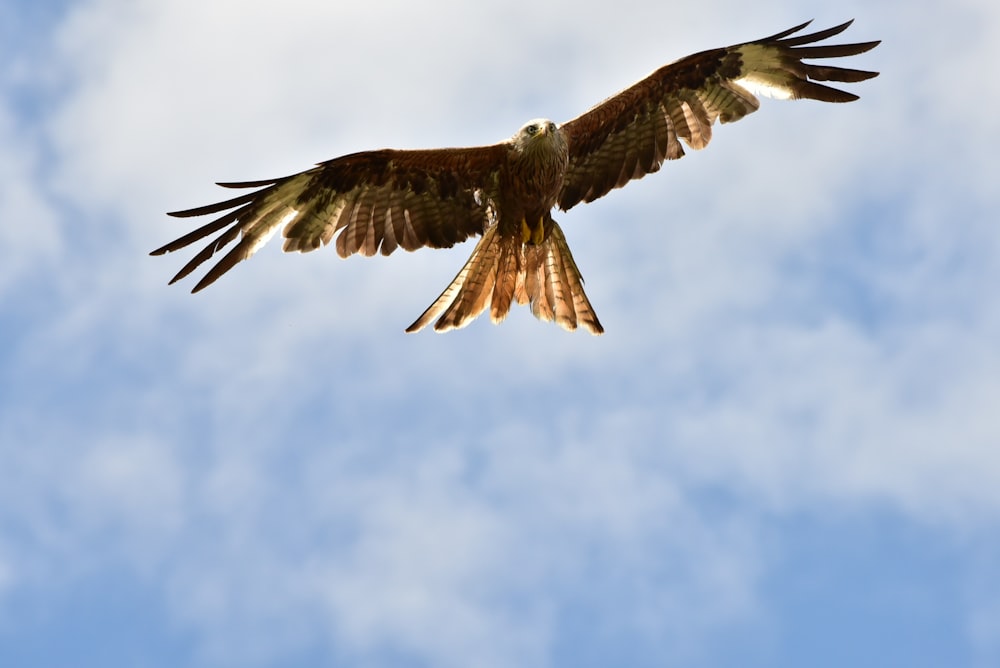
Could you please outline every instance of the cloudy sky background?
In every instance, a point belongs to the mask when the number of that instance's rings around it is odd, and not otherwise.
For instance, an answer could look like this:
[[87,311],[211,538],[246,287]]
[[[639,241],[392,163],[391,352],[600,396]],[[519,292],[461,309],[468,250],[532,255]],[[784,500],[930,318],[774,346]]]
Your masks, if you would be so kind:
[[[995,2],[631,2],[439,3],[197,0],[13,1],[0,6],[0,664],[7,666],[634,666],[1000,666],[1000,232],[998,228],[1000,11]],[[188,229],[162,212],[215,201],[223,194],[212,182],[282,176],[339,154],[368,148],[467,145],[497,142],[537,115],[564,121],[668,61],[695,51],[763,36],[813,17],[819,29],[855,17],[846,39],[885,41],[854,64],[883,74],[853,88],[863,99],[849,106],[765,100],[760,113],[717,131],[712,146],[595,203],[559,215],[607,334],[598,338],[537,322],[521,307],[499,328],[482,318],[459,332],[402,334],[462,265],[472,246],[341,262],[330,249],[299,257],[270,246],[202,294],[165,284],[190,254],[151,258],[146,253]]]

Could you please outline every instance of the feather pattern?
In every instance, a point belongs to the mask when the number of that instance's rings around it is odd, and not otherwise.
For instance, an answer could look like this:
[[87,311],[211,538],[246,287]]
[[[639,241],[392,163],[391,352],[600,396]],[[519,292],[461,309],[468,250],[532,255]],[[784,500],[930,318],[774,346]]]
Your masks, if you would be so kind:
[[823,31],[790,37],[807,26],[808,22],[760,40],[694,54],[666,66],[560,127],[569,142],[570,161],[558,204],[564,211],[581,202],[590,202],[635,179],[658,170],[665,159],[678,159],[685,154],[678,138],[694,150],[705,148],[712,138],[712,126],[717,120],[726,123],[735,121],[760,108],[753,89],[793,99],[808,98],[830,102],[844,102],[858,99],[854,94],[814,82],[819,81],[858,82],[878,75],[874,72],[803,63],[803,59],[821,59],[857,55],[878,46],[879,41],[836,45],[814,45],[847,29],[850,21]]
[[322,163],[304,172],[275,180],[219,184],[228,188],[255,188],[259,190],[214,204],[171,213],[174,217],[191,217],[221,213],[221,217],[151,252],[155,255],[169,253],[222,231],[173,277],[171,284],[183,278],[235,240],[237,244],[196,284],[193,293],[207,287],[239,262],[248,259],[279,230],[283,230],[285,251],[309,252],[329,243],[336,236],[336,248],[341,258],[356,253],[368,256],[380,251],[386,256],[399,247],[412,251],[423,246],[444,248],[481,233],[488,222],[488,205],[475,191],[495,192],[496,172],[508,147],[502,144],[474,148],[402,151],[384,150],[353,154]]
[[473,320],[489,305],[496,276],[497,264],[500,251],[500,239],[497,225],[492,225],[484,234],[474,249],[470,257],[451,283],[421,316],[407,328],[406,332],[417,332],[439,316],[440,317],[433,328],[440,332],[463,327]]
[[406,331],[416,331],[435,321],[437,332],[462,327],[489,308],[493,323],[505,319],[513,303],[528,304],[534,316],[572,330],[582,327],[597,335],[604,331],[583,289],[583,280],[562,231],[550,215],[554,206],[566,210],[581,202],[590,202],[683,156],[686,148],[702,149],[712,141],[714,123],[735,122],[760,107],[755,93],[844,103],[858,96],[820,82],[856,83],[878,75],[874,72],[806,62],[859,55],[879,43],[818,44],[845,31],[851,21],[820,31],[799,35],[808,22],[757,41],[697,53],[665,66],[560,127],[544,118],[528,122],[506,142],[480,147],[425,150],[377,150],[341,156],[289,177],[218,184],[229,189],[252,189],[227,200],[170,214],[179,218],[217,216],[208,223],[151,252],[157,256],[208,240],[170,281],[177,282],[220,254],[192,292],[205,288],[282,232],[284,251],[308,252],[332,243],[341,257],[447,247],[482,234],[466,264],[433,304]]
[[491,226],[477,245],[467,262],[443,292],[406,331],[415,333],[435,320],[434,329],[440,332],[464,327],[489,307],[492,322],[499,323],[505,319],[514,301],[520,304],[530,303],[532,315],[544,321],[553,321],[570,331],[583,327],[594,334],[601,334],[604,330],[583,290],[583,279],[570,251],[564,235],[556,222],[552,221],[545,241],[539,245],[526,245],[499,233],[499,226]]

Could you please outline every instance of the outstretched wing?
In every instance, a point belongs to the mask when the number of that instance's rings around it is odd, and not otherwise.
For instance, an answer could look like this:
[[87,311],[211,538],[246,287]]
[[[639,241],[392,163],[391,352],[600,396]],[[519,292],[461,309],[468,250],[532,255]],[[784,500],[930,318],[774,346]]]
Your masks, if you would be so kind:
[[857,95],[815,82],[819,81],[856,82],[875,77],[879,73],[806,63],[802,60],[844,57],[863,53],[879,45],[878,41],[837,45],[814,45],[847,29],[851,21],[829,29],[804,35],[789,37],[807,26],[809,22],[758,41],[697,53],[665,66],[646,78],[561,126],[569,141],[570,166],[557,204],[565,211],[581,201],[590,202],[633,180],[658,170],[663,161],[684,156],[681,138],[693,149],[702,149],[710,142],[714,121],[733,122],[758,109],[759,103],[752,90],[790,99],[807,98],[830,102],[855,101]]
[[181,280],[232,242],[237,242],[194,287],[193,293],[205,288],[241,261],[249,258],[279,230],[283,228],[284,250],[307,252],[328,244],[337,232],[336,249],[343,258],[355,253],[370,256],[379,251],[386,256],[399,247],[412,251],[422,246],[445,248],[482,232],[490,217],[491,198],[496,191],[497,170],[508,148],[503,143],[484,147],[429,150],[382,150],[351,154],[322,163],[309,170],[288,177],[252,182],[218,184],[228,188],[254,188],[258,190],[215,204],[171,213],[175,217],[192,217],[223,213],[220,217],[150,253],[154,256],[174,251],[221,231],[171,279],[171,283]]

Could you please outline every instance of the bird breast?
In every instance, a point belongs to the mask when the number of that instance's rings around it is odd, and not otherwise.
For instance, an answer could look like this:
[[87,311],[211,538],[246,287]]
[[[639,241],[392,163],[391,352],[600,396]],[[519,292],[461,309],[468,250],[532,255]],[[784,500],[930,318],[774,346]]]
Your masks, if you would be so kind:
[[512,152],[510,165],[511,179],[510,184],[515,191],[514,195],[519,199],[527,210],[534,209],[550,210],[556,203],[563,183],[568,164],[568,148],[560,130],[554,132],[537,138],[521,149]]

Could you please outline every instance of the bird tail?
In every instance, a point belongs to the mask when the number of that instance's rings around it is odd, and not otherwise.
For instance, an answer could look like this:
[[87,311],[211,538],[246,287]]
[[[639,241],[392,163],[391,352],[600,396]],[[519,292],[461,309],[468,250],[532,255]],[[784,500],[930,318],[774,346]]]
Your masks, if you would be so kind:
[[440,332],[464,327],[489,307],[492,322],[499,323],[506,317],[514,301],[520,304],[530,303],[532,314],[542,321],[554,321],[566,330],[574,330],[581,326],[596,335],[604,331],[583,289],[583,279],[569,249],[564,235],[554,220],[542,244],[525,244],[519,236],[505,238],[499,234],[498,225],[492,225],[487,229],[465,265],[438,298],[406,331],[415,333],[437,318],[434,329]]

